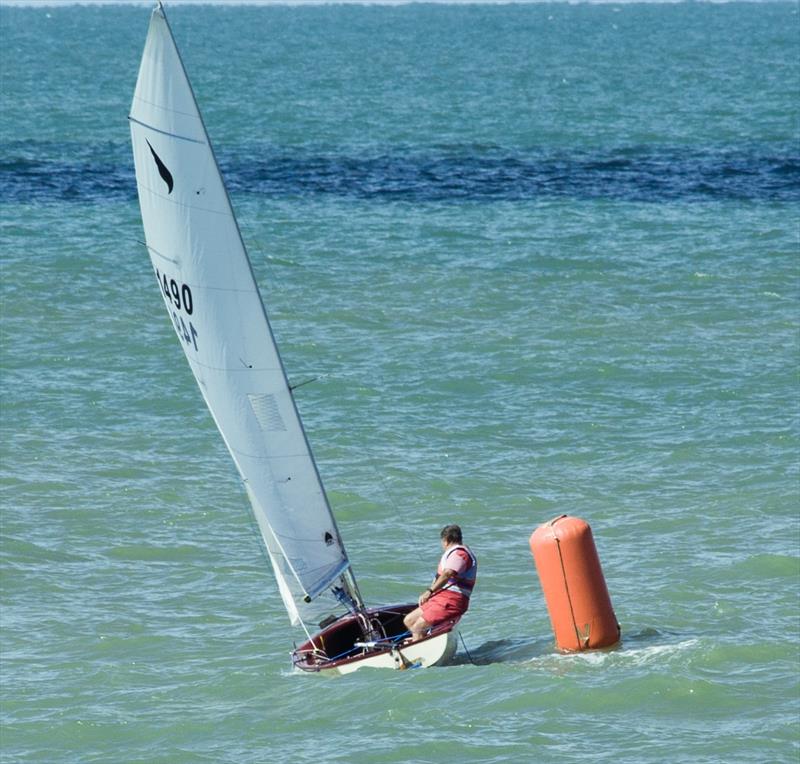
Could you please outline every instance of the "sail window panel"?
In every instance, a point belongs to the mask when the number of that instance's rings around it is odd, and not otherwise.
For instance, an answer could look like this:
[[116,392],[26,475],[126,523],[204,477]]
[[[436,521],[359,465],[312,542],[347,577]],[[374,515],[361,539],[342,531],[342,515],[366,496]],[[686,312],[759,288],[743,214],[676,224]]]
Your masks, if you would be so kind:
[[277,401],[274,395],[269,394],[251,395],[248,398],[255,414],[257,420],[261,428],[265,433],[286,431],[286,425],[280,412]]
[[203,373],[205,398],[217,424],[224,434],[226,442],[246,480],[254,473],[260,475],[265,469],[270,470],[274,482],[292,479],[298,468],[291,463],[296,456],[307,466],[300,465],[303,477],[312,479],[318,485],[314,468],[310,461],[304,437],[293,410],[280,402],[282,397],[279,393],[273,393],[284,429],[269,429],[277,424],[277,419],[271,417],[264,398],[256,404],[260,411],[256,411],[250,397],[247,372],[233,372],[204,368]]

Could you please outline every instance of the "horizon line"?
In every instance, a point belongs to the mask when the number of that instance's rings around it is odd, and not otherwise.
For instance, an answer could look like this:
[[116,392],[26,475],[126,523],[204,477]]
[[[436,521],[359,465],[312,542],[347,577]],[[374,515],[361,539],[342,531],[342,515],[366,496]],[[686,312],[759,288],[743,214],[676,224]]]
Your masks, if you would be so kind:
[[[619,6],[642,5],[699,5],[756,4],[771,5],[775,4],[796,5],[796,0],[162,0],[166,8],[182,6],[257,7],[288,7],[344,5],[365,6],[395,6],[418,5],[459,6],[543,5],[610,5]],[[0,0],[0,7],[38,8],[127,6],[132,7],[155,7],[155,0]]]

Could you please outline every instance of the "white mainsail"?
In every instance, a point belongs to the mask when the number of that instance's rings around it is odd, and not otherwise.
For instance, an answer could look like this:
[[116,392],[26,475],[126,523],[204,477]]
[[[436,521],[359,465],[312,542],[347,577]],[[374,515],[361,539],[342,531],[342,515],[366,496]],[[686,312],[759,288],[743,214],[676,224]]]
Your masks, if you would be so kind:
[[305,606],[320,594],[340,589],[361,605],[350,566],[304,433],[216,159],[161,3],[152,15],[129,117],[138,191],[146,243],[167,309],[202,393],[245,484],[254,515],[272,563],[281,594],[293,624],[303,620]]

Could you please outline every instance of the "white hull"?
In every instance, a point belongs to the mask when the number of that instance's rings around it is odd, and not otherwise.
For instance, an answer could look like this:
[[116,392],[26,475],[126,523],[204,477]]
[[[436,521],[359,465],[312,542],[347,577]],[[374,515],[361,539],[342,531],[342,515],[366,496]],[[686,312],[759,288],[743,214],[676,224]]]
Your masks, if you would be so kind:
[[363,658],[345,663],[341,663],[330,668],[321,669],[320,673],[325,675],[348,674],[363,668],[374,668],[398,670],[403,670],[411,668],[423,668],[443,665],[449,662],[455,654],[457,647],[457,632],[453,630],[421,641],[371,655],[367,653]]
[[[403,621],[404,616],[415,608],[415,603],[399,605],[369,609],[358,615],[350,614],[338,619],[295,650],[292,656],[293,664],[300,670],[331,675],[336,674],[348,674],[363,668],[379,668],[397,670],[444,665],[454,656],[457,646],[456,619],[439,624],[425,637],[412,643]],[[368,629],[373,636],[369,638],[363,636]]]

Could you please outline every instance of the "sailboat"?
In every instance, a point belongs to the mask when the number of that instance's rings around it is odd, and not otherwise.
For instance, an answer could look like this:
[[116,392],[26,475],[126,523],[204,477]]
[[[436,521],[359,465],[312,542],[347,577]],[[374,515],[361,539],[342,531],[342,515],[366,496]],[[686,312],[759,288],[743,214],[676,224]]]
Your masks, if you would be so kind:
[[306,639],[291,652],[294,667],[310,672],[349,673],[363,667],[407,668],[439,665],[448,661],[456,650],[455,621],[442,623],[418,642],[409,643],[402,618],[415,607],[414,603],[368,608],[362,598],[306,436],[221,173],[161,1],[152,13],[129,117],[137,186],[146,245],[166,309],[202,394],[238,470],[291,624],[302,627]]

